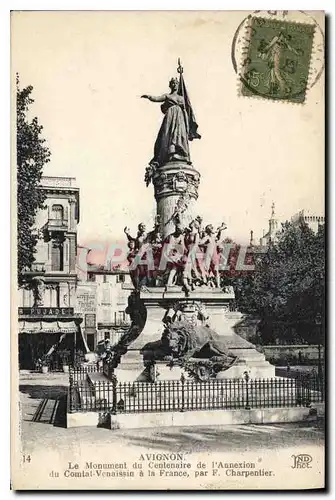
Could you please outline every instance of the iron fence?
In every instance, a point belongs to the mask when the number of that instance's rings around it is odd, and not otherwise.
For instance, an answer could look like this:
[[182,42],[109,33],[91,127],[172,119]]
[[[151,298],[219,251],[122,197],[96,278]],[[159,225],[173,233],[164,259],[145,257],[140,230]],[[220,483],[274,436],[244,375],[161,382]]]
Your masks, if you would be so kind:
[[292,379],[279,378],[263,379],[216,379],[200,382],[184,379],[159,381],[154,383],[146,382],[137,382],[121,383],[114,377],[110,380],[103,380],[103,374],[99,380],[89,375],[93,373],[100,373],[101,369],[94,366],[79,370],[71,371],[70,376],[69,399],[69,412],[86,411],[109,411],[113,413],[136,413],[181,411],[243,409],[309,406],[313,403],[320,403],[324,401],[324,394],[323,385],[317,377],[303,377]]
[[[102,373],[103,371],[103,367],[101,364],[97,363],[91,363],[93,364],[80,365],[76,366],[75,368],[71,367],[70,368],[69,373],[69,377],[70,385],[76,382],[81,381],[86,381],[87,379],[87,375],[89,374],[98,373]],[[106,381],[107,384],[110,381]]]

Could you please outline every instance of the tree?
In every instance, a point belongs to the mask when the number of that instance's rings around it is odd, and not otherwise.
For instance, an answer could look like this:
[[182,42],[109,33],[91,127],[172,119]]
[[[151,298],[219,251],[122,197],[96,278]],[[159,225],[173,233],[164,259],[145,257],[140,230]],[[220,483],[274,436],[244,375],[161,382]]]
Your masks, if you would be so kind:
[[20,287],[24,281],[24,269],[30,269],[34,261],[34,254],[38,236],[37,232],[34,228],[35,218],[38,210],[43,208],[43,204],[45,199],[45,194],[39,187],[44,165],[49,162],[51,153],[45,144],[45,140],[40,136],[43,128],[39,123],[36,116],[30,121],[28,117],[29,107],[34,101],[31,97],[33,89],[32,85],[20,90],[18,74],[17,76],[16,87],[17,135],[17,225],[18,247],[18,282]]
[[316,235],[304,222],[298,226],[285,222],[281,235],[277,244],[271,244],[266,254],[256,262],[255,270],[248,282],[248,286],[243,296],[243,311],[256,315],[261,319],[260,328],[264,342],[272,342],[277,339],[288,342],[292,341],[319,342],[317,336],[322,334],[317,326],[317,318],[324,318],[325,288],[325,251],[324,228],[320,228]]
[[[245,265],[250,266],[255,264],[255,256],[252,251],[252,247],[244,248],[229,238],[226,238],[223,243],[231,246],[228,253],[227,258],[226,270],[220,272],[221,280],[221,287],[233,286],[235,295],[235,306],[241,311],[243,311],[249,303],[250,290],[253,284],[253,278],[251,270],[242,270],[238,264],[239,263]],[[242,258],[243,262],[240,259]]]

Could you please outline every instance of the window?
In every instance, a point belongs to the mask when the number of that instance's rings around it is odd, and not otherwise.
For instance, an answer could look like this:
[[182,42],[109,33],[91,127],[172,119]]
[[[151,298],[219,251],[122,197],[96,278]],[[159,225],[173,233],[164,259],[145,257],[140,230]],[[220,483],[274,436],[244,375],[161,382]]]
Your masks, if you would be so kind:
[[51,214],[51,218],[57,220],[63,220],[64,210],[62,205],[58,204],[54,204],[53,206],[52,204]]
[[107,283],[107,276],[105,273],[103,276],[103,283]]
[[129,293],[129,291],[121,288],[116,290],[116,302],[118,306],[122,306],[126,307],[127,305]]
[[116,277],[116,282],[119,283],[124,283],[125,281],[125,275],[123,274],[118,274]]
[[85,327],[94,328],[96,325],[96,314],[85,314]]
[[111,290],[109,286],[107,286],[102,289],[102,293],[101,304],[106,305],[110,305],[111,303]]
[[109,331],[105,331],[104,334],[104,338],[105,340],[110,339],[110,332]]
[[64,255],[63,242],[55,240],[52,242],[51,255],[51,270],[54,271],[63,271],[64,267]]
[[91,282],[95,282],[96,280],[96,275],[92,273],[88,273],[87,278],[88,281]]
[[101,322],[105,324],[109,324],[111,322],[111,318],[110,307],[103,307],[105,308],[101,308],[101,314],[100,312],[101,318]]
[[115,311],[114,314],[114,324],[117,325],[121,325],[127,322],[126,314],[125,311]]

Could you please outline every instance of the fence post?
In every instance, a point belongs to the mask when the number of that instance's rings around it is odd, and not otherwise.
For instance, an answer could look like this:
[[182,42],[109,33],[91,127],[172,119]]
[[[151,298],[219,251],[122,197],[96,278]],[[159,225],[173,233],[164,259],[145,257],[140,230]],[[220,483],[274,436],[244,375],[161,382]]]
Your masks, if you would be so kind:
[[244,372],[246,384],[246,404],[245,408],[246,410],[250,410],[251,408],[249,404],[249,379],[250,379],[249,375],[247,371]]
[[184,392],[185,390],[185,377],[183,372],[181,375],[180,382],[181,380],[181,412],[184,412],[185,396]]
[[320,387],[321,391],[320,390],[321,394],[321,402],[324,402],[324,381],[323,372],[321,372],[321,375],[318,381],[318,383]]
[[317,397],[315,394],[314,401],[315,402],[324,402],[324,387],[322,373],[319,374],[321,375],[317,374],[311,377],[312,382],[313,380],[312,388],[314,392],[317,392]]
[[117,411],[117,378],[115,374],[114,373],[111,375],[112,391],[112,414],[115,415],[116,415]]
[[69,380],[69,400],[70,398],[69,405],[69,409],[70,413],[74,412],[75,410],[74,392],[75,392],[74,388],[74,384],[73,377],[70,377]]
[[308,377],[310,378],[306,379],[306,407],[310,407],[311,406],[312,398],[312,393],[313,389],[312,382],[312,377]]

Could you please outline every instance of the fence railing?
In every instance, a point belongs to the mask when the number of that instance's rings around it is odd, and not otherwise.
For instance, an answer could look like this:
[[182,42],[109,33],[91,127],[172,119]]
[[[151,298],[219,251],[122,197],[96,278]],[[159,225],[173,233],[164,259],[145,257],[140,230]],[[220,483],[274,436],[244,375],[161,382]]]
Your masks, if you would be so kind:
[[[88,374],[97,373],[102,373],[103,371],[103,367],[101,364],[95,363],[94,364],[90,364],[79,366],[74,369],[72,366],[69,371],[69,380],[70,384],[76,382],[81,381],[85,381],[87,380],[87,376]],[[106,381],[107,384],[110,381]]]
[[139,413],[177,411],[219,410],[309,406],[313,403],[320,403],[324,401],[323,383],[315,377],[301,377],[294,379],[215,379],[207,381],[198,382],[191,380],[166,380],[153,383],[147,382],[120,383],[114,376],[112,380],[93,380],[88,374],[102,370],[93,366],[80,370],[71,371],[70,376],[69,401],[69,412],[86,411],[109,411],[113,413]]

